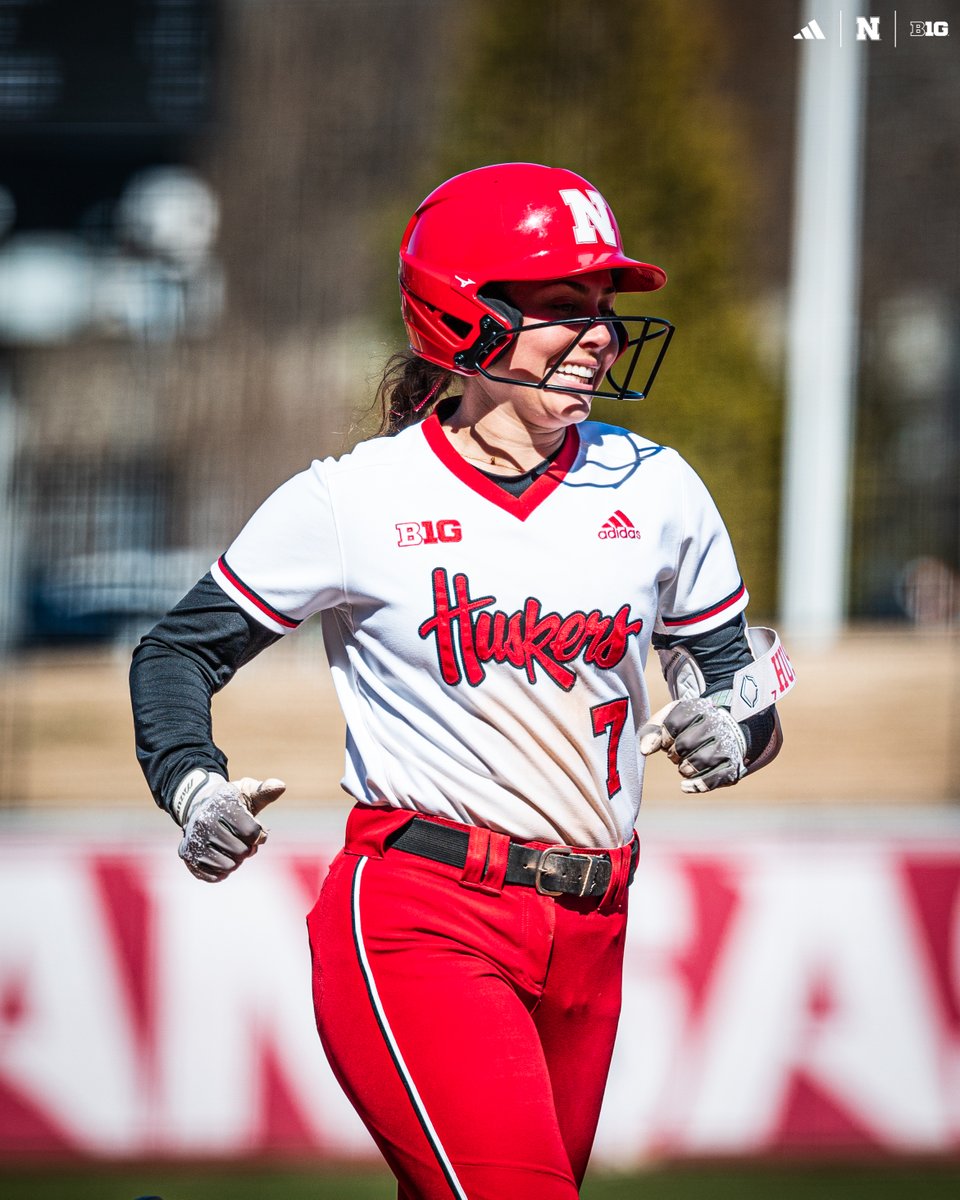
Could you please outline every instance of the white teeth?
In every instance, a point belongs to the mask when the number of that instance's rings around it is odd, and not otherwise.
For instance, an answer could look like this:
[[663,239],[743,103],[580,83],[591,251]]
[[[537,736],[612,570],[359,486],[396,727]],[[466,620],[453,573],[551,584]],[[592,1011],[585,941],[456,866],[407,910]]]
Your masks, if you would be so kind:
[[557,374],[567,374],[588,381],[593,379],[596,372],[594,369],[572,364],[568,364],[557,369]]

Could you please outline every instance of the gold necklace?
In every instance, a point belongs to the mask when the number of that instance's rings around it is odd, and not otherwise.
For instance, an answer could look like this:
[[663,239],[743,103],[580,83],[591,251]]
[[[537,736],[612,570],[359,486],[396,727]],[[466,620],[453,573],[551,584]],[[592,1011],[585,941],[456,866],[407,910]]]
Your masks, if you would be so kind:
[[498,466],[516,474],[525,474],[526,470],[509,461],[499,462],[494,456],[480,457],[461,453],[461,457],[469,461],[477,463],[484,467],[494,466]]
[[[567,431],[563,430],[556,446],[547,453],[542,455],[532,467],[526,468],[518,466],[515,462],[505,459],[499,463],[496,454],[485,451],[482,457],[470,454],[458,446],[458,452],[461,456],[469,461],[483,464],[485,466],[498,466],[503,467],[516,474],[525,474],[539,466],[544,460],[550,458],[557,453],[562,445]],[[470,430],[470,440],[479,444],[478,440]]]

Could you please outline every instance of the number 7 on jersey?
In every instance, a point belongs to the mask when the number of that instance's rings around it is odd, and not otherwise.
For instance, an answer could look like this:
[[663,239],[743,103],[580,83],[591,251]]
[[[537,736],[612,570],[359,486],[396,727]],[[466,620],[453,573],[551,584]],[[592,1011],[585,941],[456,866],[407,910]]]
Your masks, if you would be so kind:
[[621,788],[621,781],[618,766],[618,756],[620,741],[627,717],[629,701],[626,697],[591,707],[592,726],[594,737],[600,737],[608,732],[607,753],[607,771],[606,782],[608,797],[612,798]]

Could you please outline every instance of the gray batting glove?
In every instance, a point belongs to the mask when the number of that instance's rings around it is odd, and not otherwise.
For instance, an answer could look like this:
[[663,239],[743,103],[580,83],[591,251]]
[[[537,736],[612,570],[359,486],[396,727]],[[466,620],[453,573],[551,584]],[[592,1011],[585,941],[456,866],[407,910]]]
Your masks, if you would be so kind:
[[171,805],[171,812],[184,831],[178,854],[195,877],[208,882],[218,882],[224,879],[246,859],[252,856],[267,838],[267,832],[255,818],[270,803],[277,799],[285,790],[285,784],[276,779],[260,781],[245,777],[234,783],[217,774],[198,769],[188,774],[177,787]]
[[640,751],[645,757],[662,749],[677,766],[682,777],[681,790],[688,793],[699,793],[735,784],[748,772],[743,760],[747,744],[743,732],[728,710],[717,706],[708,698],[698,697],[671,702],[652,716],[638,732]]

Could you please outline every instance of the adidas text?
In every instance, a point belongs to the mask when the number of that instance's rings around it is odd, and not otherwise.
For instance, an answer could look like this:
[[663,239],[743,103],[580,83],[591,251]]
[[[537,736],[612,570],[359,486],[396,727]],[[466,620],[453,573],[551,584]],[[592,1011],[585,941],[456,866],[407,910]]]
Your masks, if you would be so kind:
[[615,528],[606,526],[599,531],[597,535],[599,539],[640,539],[641,535],[639,531],[634,528]]

